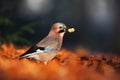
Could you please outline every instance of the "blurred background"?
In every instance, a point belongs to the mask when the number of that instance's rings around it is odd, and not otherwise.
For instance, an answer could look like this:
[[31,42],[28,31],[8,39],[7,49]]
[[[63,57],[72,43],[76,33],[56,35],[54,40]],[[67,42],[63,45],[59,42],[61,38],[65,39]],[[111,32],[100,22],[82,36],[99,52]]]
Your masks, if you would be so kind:
[[120,51],[120,4],[120,0],[0,0],[0,44],[7,43],[13,43],[18,46],[28,45],[30,46],[34,44],[43,38],[47,35],[50,29],[52,24],[56,22],[62,22],[67,25],[66,26],[70,27],[74,27],[76,30],[75,32],[70,34],[66,34],[64,38],[63,47],[69,49],[74,50],[78,47],[83,47],[87,48],[91,51],[97,51],[108,52],[119,53]]

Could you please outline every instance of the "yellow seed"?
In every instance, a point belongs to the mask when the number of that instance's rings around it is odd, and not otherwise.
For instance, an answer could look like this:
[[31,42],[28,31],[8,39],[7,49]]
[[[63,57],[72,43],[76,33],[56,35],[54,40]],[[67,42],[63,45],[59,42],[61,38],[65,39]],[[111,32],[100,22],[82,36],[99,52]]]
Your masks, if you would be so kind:
[[75,29],[73,28],[71,28],[67,30],[69,31],[67,32],[71,33],[75,31]]

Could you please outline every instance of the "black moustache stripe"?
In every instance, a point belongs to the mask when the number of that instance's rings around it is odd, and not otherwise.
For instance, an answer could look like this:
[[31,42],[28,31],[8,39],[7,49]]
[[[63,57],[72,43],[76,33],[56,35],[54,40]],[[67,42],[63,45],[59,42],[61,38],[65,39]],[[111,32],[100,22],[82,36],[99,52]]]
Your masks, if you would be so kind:
[[63,30],[61,30],[57,33],[62,33],[66,31]]

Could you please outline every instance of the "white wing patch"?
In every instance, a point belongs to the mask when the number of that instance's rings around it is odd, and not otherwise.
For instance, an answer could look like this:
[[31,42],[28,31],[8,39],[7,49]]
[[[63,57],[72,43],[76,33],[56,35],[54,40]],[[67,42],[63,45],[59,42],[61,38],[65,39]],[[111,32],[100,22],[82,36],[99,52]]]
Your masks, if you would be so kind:
[[43,53],[45,51],[38,49],[35,51],[38,53]]

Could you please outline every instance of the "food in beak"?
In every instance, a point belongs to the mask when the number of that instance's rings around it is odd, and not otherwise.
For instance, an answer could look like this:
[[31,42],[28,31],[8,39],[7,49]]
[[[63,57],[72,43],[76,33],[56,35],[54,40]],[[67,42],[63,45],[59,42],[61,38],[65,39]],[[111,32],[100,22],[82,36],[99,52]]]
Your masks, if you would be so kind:
[[68,31],[70,33],[74,32],[76,30],[73,28],[69,28]]

